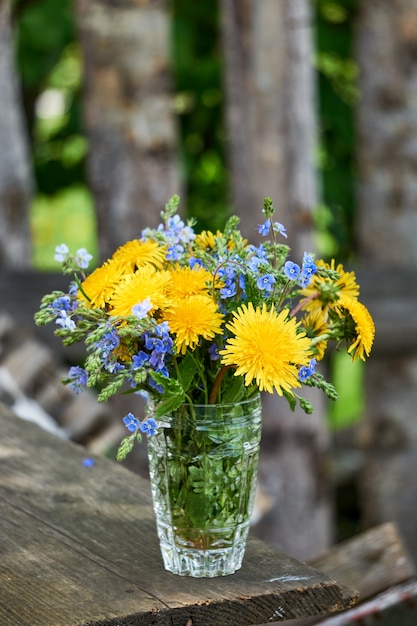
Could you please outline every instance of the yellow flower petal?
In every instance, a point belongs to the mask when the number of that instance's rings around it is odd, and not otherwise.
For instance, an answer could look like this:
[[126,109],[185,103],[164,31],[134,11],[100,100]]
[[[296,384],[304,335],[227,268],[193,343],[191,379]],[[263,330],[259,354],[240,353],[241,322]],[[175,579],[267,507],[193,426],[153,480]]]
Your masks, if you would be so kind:
[[111,315],[119,317],[125,317],[131,315],[133,307],[149,298],[151,306],[150,312],[163,307],[166,302],[166,292],[169,281],[169,273],[165,271],[156,271],[152,266],[148,265],[138,269],[135,273],[127,275],[118,285],[111,299]]
[[200,293],[205,293],[208,295],[211,284],[213,278],[210,272],[202,267],[193,267],[195,268],[177,266],[169,270],[170,277],[169,293],[172,298],[181,298]]
[[[117,263],[110,261],[106,261],[103,265],[94,270],[81,284],[82,289],[77,296],[82,303],[89,308],[104,308],[111,298],[126,271]],[[89,300],[84,297],[85,293]]]
[[[338,303],[340,297],[345,296],[357,299],[359,295],[359,287],[356,281],[356,276],[353,271],[349,272],[344,271],[343,265],[339,264],[335,268],[335,262],[333,258],[330,264],[320,260],[317,261],[317,267],[335,271],[339,274],[339,278],[333,281],[329,278],[322,277],[317,274],[313,275],[312,279],[309,285],[300,292],[305,298],[311,298],[302,308],[305,310],[314,310],[318,308],[326,308]],[[321,297],[316,298],[312,298],[317,292],[321,293]]]
[[[320,336],[326,335],[328,328],[328,314],[320,309],[316,309],[308,313],[302,318],[301,323],[302,326],[306,332],[307,336],[311,339],[320,338]],[[327,339],[325,338],[314,344],[315,359],[321,360],[324,358],[328,343]]]
[[209,251],[214,249],[216,244],[216,240],[223,235],[219,230],[216,234],[210,231],[205,230],[195,236],[194,245],[198,248]]
[[373,344],[375,333],[375,327],[373,319],[368,310],[364,305],[353,298],[342,296],[339,302],[340,306],[347,310],[352,318],[355,325],[356,339],[347,350],[352,357],[353,362],[358,358],[365,360],[366,356],[369,356]]
[[212,339],[214,335],[222,332],[222,326],[223,316],[218,310],[216,303],[208,296],[198,294],[172,301],[163,315],[164,319],[168,324],[171,332],[176,335],[175,342],[178,352],[182,354],[186,352],[187,346],[194,350],[201,337],[202,339]]
[[150,264],[157,268],[161,268],[166,258],[166,247],[161,245],[157,242],[151,240],[143,241],[136,239],[127,242],[121,246],[113,253],[112,260],[116,261],[133,271],[137,268]]
[[292,388],[301,386],[298,374],[298,366],[308,365],[312,355],[310,347],[310,341],[303,332],[298,332],[299,323],[294,318],[288,319],[288,310],[284,310],[278,313],[272,308],[268,311],[265,304],[260,308],[256,308],[250,303],[243,306],[234,315],[234,319],[226,326],[235,336],[227,340],[225,349],[220,351],[223,364],[236,366],[235,376],[241,375],[245,377],[245,385],[250,385],[254,379],[260,390],[273,393],[275,389],[281,396],[284,390],[292,394]]

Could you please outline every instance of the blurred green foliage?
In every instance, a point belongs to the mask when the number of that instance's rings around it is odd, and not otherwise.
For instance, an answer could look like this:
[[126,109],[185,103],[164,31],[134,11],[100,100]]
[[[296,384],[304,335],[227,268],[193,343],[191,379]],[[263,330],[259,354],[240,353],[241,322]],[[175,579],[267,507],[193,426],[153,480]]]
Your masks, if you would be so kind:
[[39,269],[57,269],[54,254],[55,246],[67,240],[71,248],[86,247],[96,255],[97,247],[93,203],[85,179],[85,157],[89,146],[82,129],[81,102],[82,62],[77,38],[72,0],[13,0],[13,17],[16,45],[16,59],[21,82],[22,97],[33,161],[33,169],[37,191],[31,210],[32,252],[32,264]]
[[353,256],[355,248],[355,231],[354,227],[355,213],[354,183],[355,177],[355,141],[354,107],[359,96],[357,84],[358,68],[353,58],[353,26],[357,8],[357,0],[315,0],[316,32],[316,66],[318,70],[319,110],[319,162],[321,176],[323,203],[317,211],[317,224],[320,232],[325,233],[327,244],[325,252],[340,259],[347,259]]
[[176,107],[179,117],[181,136],[181,150],[185,174],[188,214],[197,217],[200,229],[215,229],[223,227],[230,210],[228,206],[228,176],[225,153],[223,114],[222,55],[220,42],[218,0],[207,3],[198,3],[187,0],[173,0],[171,4],[173,13],[173,62],[176,99]]
[[[343,260],[352,259],[355,253],[355,147],[356,137],[354,119],[354,108],[359,96],[357,81],[359,69],[353,58],[353,27],[359,0],[315,0],[316,36],[316,65],[318,73],[319,109],[319,164],[322,188],[322,203],[316,210],[316,222],[321,255]],[[340,400],[329,407],[328,420],[333,429],[343,428],[357,421],[363,413],[363,363],[352,363],[350,357],[341,352],[335,352],[330,360],[331,379],[340,396]]]
[[34,173],[39,193],[51,195],[74,184],[84,183],[84,158],[86,151],[86,145],[81,126],[80,90],[82,74],[81,61],[76,35],[72,0],[35,0],[14,0],[14,19],[17,43],[17,62],[22,84],[23,103],[32,147]]
[[328,421],[333,429],[342,429],[358,421],[363,414],[364,406],[363,376],[364,370],[364,363],[361,361],[352,362],[350,355],[345,352],[340,351],[335,353],[331,360],[331,380],[338,392],[339,396],[339,400],[329,405]]
[[33,203],[32,211],[35,217],[33,221],[35,232],[33,251],[33,263],[36,268],[61,271],[62,264],[54,260],[55,247],[61,243],[66,243],[74,254],[77,249],[84,247],[93,255],[92,265],[98,263],[99,258],[97,242],[95,213],[91,195],[85,185],[73,185],[50,196],[43,194],[38,194]]

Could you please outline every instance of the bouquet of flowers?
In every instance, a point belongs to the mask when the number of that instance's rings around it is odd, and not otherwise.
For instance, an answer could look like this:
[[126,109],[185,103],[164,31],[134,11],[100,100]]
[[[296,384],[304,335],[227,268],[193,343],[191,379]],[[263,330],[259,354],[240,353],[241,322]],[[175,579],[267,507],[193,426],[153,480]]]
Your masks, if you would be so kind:
[[179,197],[173,196],[161,214],[163,222],[155,229],[145,229],[138,238],[121,245],[100,267],[86,275],[91,256],[83,249],[72,255],[64,243],[56,249],[56,259],[62,261],[64,274],[75,274],[67,293],[57,291],[45,296],[35,318],[37,324],[57,323],[56,333],[66,345],[85,341],[86,355],[84,367],[72,366],[65,381],[76,393],[86,386],[96,388],[101,402],[120,392],[146,393],[153,401],[153,413],[141,421],[131,413],[123,418],[129,434],[120,445],[118,459],[124,458],[143,433],[154,434],[159,418],[184,404],[234,403],[250,398],[260,390],[285,396],[292,410],[298,402],[307,413],[312,411],[312,405],[295,391],[304,385],[318,387],[331,399],[337,399],[336,391],[316,369],[316,364],[324,357],[329,341],[346,342],[348,351],[354,360],[368,357],[374,338],[374,323],[366,307],[358,301],[359,289],[354,272],[345,272],[342,266],[324,262],[307,253],[299,264],[289,260],[289,247],[285,244],[286,232],[283,225],[274,220],[274,209],[270,197],[264,200],[264,221],[258,228],[265,241],[257,246],[247,243],[238,229],[239,218],[231,216],[222,232],[195,232],[193,221],[184,222],[178,214]]

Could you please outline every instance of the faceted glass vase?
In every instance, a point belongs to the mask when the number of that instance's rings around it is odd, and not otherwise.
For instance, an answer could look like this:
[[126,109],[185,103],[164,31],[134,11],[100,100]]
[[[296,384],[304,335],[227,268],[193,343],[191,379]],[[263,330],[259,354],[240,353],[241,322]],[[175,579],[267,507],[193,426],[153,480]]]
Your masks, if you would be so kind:
[[148,439],[148,451],[151,486],[159,540],[165,569],[179,575],[198,577],[212,577],[232,574],[240,568],[243,560],[253,507],[257,474],[262,421],[260,396],[256,394],[254,398],[233,404],[191,405],[184,404],[172,414],[158,419],[159,427],[156,434]]

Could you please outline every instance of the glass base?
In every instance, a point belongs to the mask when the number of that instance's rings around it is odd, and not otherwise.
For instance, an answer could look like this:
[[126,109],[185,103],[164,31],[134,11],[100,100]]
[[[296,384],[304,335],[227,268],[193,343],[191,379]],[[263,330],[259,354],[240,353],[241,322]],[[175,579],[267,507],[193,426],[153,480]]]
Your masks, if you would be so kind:
[[160,547],[165,569],[175,574],[183,576],[191,576],[196,578],[226,576],[234,573],[241,568],[243,558],[245,550],[245,541],[230,548],[210,549],[206,550],[181,547],[177,547],[168,543],[160,542]]
[[214,577],[231,575],[241,568],[250,526],[249,520],[227,527],[206,530],[191,528],[178,527],[164,521],[157,514],[157,529],[162,557],[165,569],[177,575],[197,577]]

